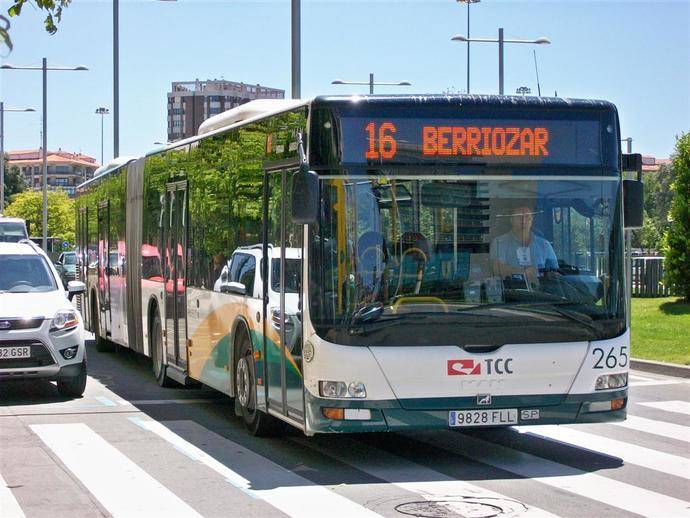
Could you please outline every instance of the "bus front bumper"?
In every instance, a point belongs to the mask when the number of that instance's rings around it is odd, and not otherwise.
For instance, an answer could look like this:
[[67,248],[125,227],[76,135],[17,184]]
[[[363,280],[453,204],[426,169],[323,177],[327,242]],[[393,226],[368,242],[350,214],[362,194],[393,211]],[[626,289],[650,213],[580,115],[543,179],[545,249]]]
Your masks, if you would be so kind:
[[[627,412],[627,387],[625,389],[587,394],[502,397],[491,406],[476,406],[476,398],[448,398],[423,400],[415,400],[412,405],[402,403],[398,400],[370,401],[364,400],[335,400],[319,398],[305,392],[305,399],[307,414],[307,434],[397,431],[420,429],[449,429],[449,411],[454,410],[490,410],[515,407],[518,411],[518,426],[533,425],[613,422],[625,420]],[[324,409],[341,409],[347,409],[343,419],[330,419],[324,415]],[[612,410],[609,403],[614,400],[623,400],[621,409]]]

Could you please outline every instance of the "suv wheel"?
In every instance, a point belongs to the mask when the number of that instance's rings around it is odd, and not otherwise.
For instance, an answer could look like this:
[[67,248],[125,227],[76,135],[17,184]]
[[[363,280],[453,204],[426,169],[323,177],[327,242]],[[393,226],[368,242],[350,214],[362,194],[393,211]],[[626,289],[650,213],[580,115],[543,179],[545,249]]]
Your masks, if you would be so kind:
[[61,395],[69,397],[81,397],[83,394],[85,389],[87,378],[87,374],[86,361],[84,361],[80,364],[79,373],[76,375],[68,378],[58,379],[57,384],[57,389]]

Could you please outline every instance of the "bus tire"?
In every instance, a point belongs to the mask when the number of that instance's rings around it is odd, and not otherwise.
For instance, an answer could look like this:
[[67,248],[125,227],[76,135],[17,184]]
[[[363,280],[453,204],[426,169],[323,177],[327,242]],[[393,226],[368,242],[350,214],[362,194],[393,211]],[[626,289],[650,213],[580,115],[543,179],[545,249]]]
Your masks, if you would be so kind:
[[164,345],[162,335],[162,326],[159,314],[155,311],[149,334],[151,356],[152,358],[152,368],[154,376],[159,386],[167,388],[174,385],[174,380],[167,376],[167,366],[164,361],[165,356],[164,351]]
[[244,327],[239,327],[235,348],[235,392],[236,404],[245,426],[250,433],[255,436],[275,436],[281,434],[285,428],[283,422],[256,408],[256,380],[251,342],[248,332]]
[[97,352],[109,352],[113,350],[112,344],[106,339],[100,336],[100,324],[98,308],[98,304],[95,297],[92,297],[91,312],[91,325],[94,337]]

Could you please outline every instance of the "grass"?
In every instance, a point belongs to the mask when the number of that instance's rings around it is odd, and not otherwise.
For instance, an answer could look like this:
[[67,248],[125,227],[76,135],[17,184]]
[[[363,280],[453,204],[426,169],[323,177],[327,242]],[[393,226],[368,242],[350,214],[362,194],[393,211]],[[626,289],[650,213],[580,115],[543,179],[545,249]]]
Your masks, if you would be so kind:
[[690,303],[683,302],[674,296],[665,298],[632,298],[631,349],[632,357],[636,358],[654,360],[686,365],[690,365]]

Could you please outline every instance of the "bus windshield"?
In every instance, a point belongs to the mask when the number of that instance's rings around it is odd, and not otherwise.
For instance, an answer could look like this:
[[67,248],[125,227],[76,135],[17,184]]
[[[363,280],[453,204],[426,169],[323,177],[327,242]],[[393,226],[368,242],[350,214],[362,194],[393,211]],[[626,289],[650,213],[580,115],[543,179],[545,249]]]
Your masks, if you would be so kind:
[[441,176],[399,175],[368,169],[366,176],[330,176],[322,180],[323,214],[310,254],[310,316],[318,334],[329,341],[352,345],[494,345],[603,339],[619,335],[625,328],[624,286],[619,191],[621,182],[615,177],[581,177],[552,174],[526,179],[514,176]]

